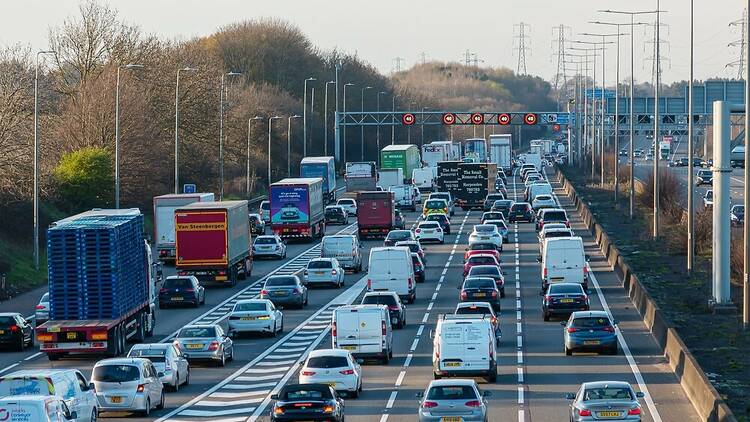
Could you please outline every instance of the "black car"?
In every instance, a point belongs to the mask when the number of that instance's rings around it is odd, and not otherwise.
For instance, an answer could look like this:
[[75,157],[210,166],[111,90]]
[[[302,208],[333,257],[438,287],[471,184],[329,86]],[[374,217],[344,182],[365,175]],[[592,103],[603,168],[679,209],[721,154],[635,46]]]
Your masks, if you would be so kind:
[[271,421],[325,421],[344,422],[344,403],[333,388],[327,384],[288,384],[282,388],[280,392],[271,396],[271,400],[276,400],[270,411]]
[[22,351],[26,346],[31,347],[34,343],[34,329],[31,323],[27,321],[18,313],[0,313],[0,345],[13,347],[16,351]]
[[445,234],[451,234],[451,226],[450,221],[447,215],[440,213],[436,213],[430,214],[425,218],[425,221],[435,221],[439,223]]
[[250,225],[251,233],[257,235],[261,235],[265,233],[265,223],[260,215],[261,214],[249,214],[249,221]]
[[589,310],[589,299],[581,284],[577,283],[554,283],[549,285],[544,295],[542,306],[543,317],[544,321],[549,321],[552,315],[568,315],[576,311],[585,311]]
[[670,168],[671,167],[684,167],[688,166],[689,162],[688,158],[682,158],[673,161],[669,163]]
[[416,282],[420,283],[425,281],[425,267],[424,263],[420,257],[417,253],[411,253],[413,266]]
[[508,221],[512,223],[524,221],[525,222],[534,222],[535,217],[532,208],[530,204],[526,202],[519,202],[512,205],[508,213]]
[[465,279],[460,289],[460,301],[465,302],[472,302],[481,301],[490,303],[496,311],[500,311],[501,301],[500,303],[501,296],[494,279],[489,277],[471,277]]
[[703,169],[698,171],[696,178],[696,186],[700,186],[704,184],[711,185],[712,185],[713,181],[713,172],[710,170],[708,170]]
[[505,196],[501,193],[491,193],[493,194],[488,194],[485,199],[483,205],[483,210],[486,211],[490,211],[490,210],[495,202],[495,201],[500,200],[504,200]]
[[394,228],[402,230],[405,229],[405,220],[401,211],[397,209],[395,211]]
[[732,226],[736,226],[738,227],[744,225],[744,205],[735,205],[731,207],[730,217]]
[[491,211],[495,212],[499,212],[503,215],[502,219],[506,219],[512,206],[515,202],[513,200],[509,200],[505,200],[495,201],[491,209]]
[[388,247],[389,246],[395,246],[396,242],[402,241],[415,240],[414,234],[409,230],[393,230],[389,232],[384,241],[384,246]]
[[489,211],[483,213],[481,219],[481,224],[485,224],[485,221],[490,220],[505,220],[505,216],[502,212],[498,211]]
[[495,280],[496,286],[500,293],[500,297],[503,298],[505,297],[505,288],[504,284],[505,280],[500,268],[494,265],[478,265],[470,267],[467,278],[480,277],[489,277]]
[[348,215],[346,211],[343,207],[339,206],[327,206],[325,209],[325,224],[348,224]]
[[406,325],[406,307],[401,300],[399,296],[395,292],[385,291],[376,291],[366,293],[362,299],[361,304],[365,305],[369,304],[384,305],[388,306],[392,326],[396,328],[404,328]]
[[198,307],[205,302],[205,288],[198,282],[197,278],[190,276],[171,276],[166,278],[159,292],[159,308],[162,309],[168,306],[179,305],[190,305],[194,307]]
[[700,158],[693,158],[693,166],[696,167],[701,167],[703,163],[703,160]]

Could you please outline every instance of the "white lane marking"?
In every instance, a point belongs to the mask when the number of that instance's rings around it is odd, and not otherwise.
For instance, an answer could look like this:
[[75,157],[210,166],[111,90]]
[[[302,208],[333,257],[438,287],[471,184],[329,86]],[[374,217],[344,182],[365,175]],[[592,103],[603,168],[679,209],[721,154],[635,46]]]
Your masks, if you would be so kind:
[[432,310],[434,302],[430,302],[427,307],[427,310],[430,311]]
[[401,370],[399,374],[395,384],[396,387],[400,387],[402,383],[405,376],[406,372],[405,370]]
[[518,386],[518,403],[519,405],[523,405],[524,403],[524,389],[522,386]]
[[204,411],[200,410],[188,410],[181,412],[181,416],[209,417],[216,416],[222,416],[236,414],[243,414],[252,412],[257,408],[253,407],[247,407],[245,408],[240,408],[224,410],[221,411],[217,410]]
[[517,337],[517,348],[521,349],[523,344],[522,336],[519,334]]
[[403,366],[405,367],[409,367],[413,358],[413,354],[411,353],[409,353],[406,358]]
[[[37,352],[23,359],[24,361],[28,361],[40,356],[40,355],[44,354],[41,352]],[[1,370],[0,372],[2,372]]]
[[386,422],[388,420],[388,416],[390,415],[387,414],[382,414],[379,422]]
[[208,396],[211,398],[235,398],[252,396],[259,395],[263,395],[268,394],[271,390],[265,389],[266,390],[261,390],[242,392],[235,392],[237,393],[229,392],[215,392]]
[[389,399],[386,405],[386,409],[391,409],[393,406],[397,395],[397,391],[392,391],[390,395]]
[[237,405],[242,405],[260,403],[264,399],[261,397],[257,397],[241,400],[225,401],[221,401],[203,400],[198,402],[194,404],[194,406],[211,407],[227,407]]
[[424,325],[420,325],[417,332],[416,336],[418,337],[421,336],[425,327]]
[[522,363],[523,365],[523,355],[522,351],[518,350],[517,353],[517,364],[521,365]]
[[521,368],[517,368],[517,375],[518,383],[523,383],[524,381],[523,369]]
[[426,323],[429,317],[429,312],[428,312],[424,314],[422,321],[422,323]]
[[221,387],[225,389],[238,390],[246,390],[260,388],[268,387],[272,387],[276,385],[276,382],[264,382],[266,383],[244,384],[227,384]]
[[521,422],[525,422],[525,413],[524,409],[519,409],[518,414],[518,421]]
[[14,363],[2,369],[0,369],[0,373],[3,373],[19,365],[19,363]]
[[415,351],[417,347],[419,342],[419,338],[415,338],[410,348],[411,353],[412,352]]

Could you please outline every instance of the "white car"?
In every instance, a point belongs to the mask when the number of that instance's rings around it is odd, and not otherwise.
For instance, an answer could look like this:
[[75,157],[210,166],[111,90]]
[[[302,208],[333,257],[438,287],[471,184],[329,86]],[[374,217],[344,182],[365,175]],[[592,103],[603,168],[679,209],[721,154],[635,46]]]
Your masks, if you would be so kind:
[[502,250],[503,239],[497,227],[492,224],[481,224],[475,225],[469,236],[469,244],[475,243],[492,242],[498,250]]
[[305,283],[309,285],[316,284],[331,284],[338,288],[342,287],[344,284],[344,276],[345,272],[336,258],[314,258],[309,261],[303,273],[303,279]]
[[432,241],[436,241],[440,243],[444,243],[444,233],[439,223],[435,221],[424,221],[420,222],[415,231],[416,238],[419,242]]
[[174,391],[178,391],[181,384],[189,385],[190,375],[190,367],[188,361],[176,347],[171,343],[152,343],[150,344],[137,344],[132,347],[128,353],[127,357],[132,358],[145,358],[150,360],[153,364],[157,371],[164,375],[159,378],[165,386],[169,386]]
[[342,198],[337,201],[336,205],[341,206],[347,211],[348,215],[352,215],[356,216],[357,214],[357,204],[355,199],[349,198]]
[[262,235],[256,237],[253,243],[253,258],[270,257],[274,257],[278,259],[282,259],[286,258],[287,250],[286,245],[282,239],[277,235]]
[[149,416],[152,409],[163,409],[165,402],[163,385],[160,379],[163,374],[158,372],[150,360],[142,358],[114,358],[99,361],[94,366],[91,379],[95,387],[100,412],[119,412],[124,411],[137,412],[144,416]]
[[708,189],[705,194],[703,198],[703,200],[704,208],[708,208],[713,206],[713,191],[712,189]]
[[247,332],[257,332],[268,333],[273,336],[283,332],[283,314],[269,299],[246,299],[237,301],[229,315],[228,320],[228,331],[229,335],[235,337],[239,334]]
[[532,207],[534,210],[538,210],[542,208],[557,208],[558,206],[552,195],[542,194],[535,197],[532,202]]
[[356,398],[362,390],[362,371],[360,366],[355,360],[350,352],[342,349],[323,349],[313,351],[309,354],[300,371],[299,376],[299,384],[306,384],[320,383],[331,385],[337,392],[341,391],[346,392],[352,397]]

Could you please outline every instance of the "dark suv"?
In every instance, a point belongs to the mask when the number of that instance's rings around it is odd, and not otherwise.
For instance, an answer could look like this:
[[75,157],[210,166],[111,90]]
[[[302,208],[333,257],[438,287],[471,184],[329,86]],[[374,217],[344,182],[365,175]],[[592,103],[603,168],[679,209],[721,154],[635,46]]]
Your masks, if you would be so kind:
[[348,224],[348,216],[346,211],[343,207],[339,206],[327,206],[325,210],[325,224]]
[[402,328],[406,326],[406,306],[401,301],[398,295],[394,292],[381,291],[377,292],[367,292],[362,299],[361,304],[371,304],[384,305],[388,306],[390,316],[392,325],[397,328]]
[[445,234],[451,234],[451,230],[450,221],[447,215],[441,213],[439,214],[435,213],[433,214],[429,214],[425,219],[425,221],[435,221],[439,223]]
[[205,302],[205,288],[199,284],[198,280],[193,276],[171,276],[166,278],[159,292],[159,308],[163,309],[168,306],[175,305],[190,305],[197,307]]
[[512,223],[524,221],[525,222],[534,222],[535,217],[532,208],[530,204],[526,202],[519,202],[513,204],[510,209],[508,213],[508,221]]

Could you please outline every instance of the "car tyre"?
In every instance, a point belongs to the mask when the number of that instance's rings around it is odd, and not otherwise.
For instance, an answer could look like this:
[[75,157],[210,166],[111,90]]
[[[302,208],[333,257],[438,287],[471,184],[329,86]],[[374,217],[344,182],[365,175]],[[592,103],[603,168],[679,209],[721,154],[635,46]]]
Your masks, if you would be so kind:
[[141,413],[142,415],[147,417],[150,416],[151,406],[150,399],[147,399],[145,408]]
[[190,384],[190,371],[188,367],[188,371],[185,380],[184,385],[186,386]]
[[180,383],[180,381],[179,372],[176,372],[175,375],[175,380],[174,385],[170,386],[172,387],[172,391],[177,392],[179,391]]
[[157,405],[156,409],[159,410],[163,409],[165,406],[165,395],[163,391],[164,390],[162,390],[159,404]]
[[226,359],[225,352],[223,352],[220,359],[217,364],[220,367],[225,367],[226,363]]
[[618,349],[617,345],[614,345],[614,346],[608,349],[608,354],[611,355],[617,355],[618,353]]
[[97,422],[97,412],[96,408],[93,408],[90,417],[90,422]]
[[573,353],[572,349],[571,349],[566,346],[564,348],[565,352],[565,355],[568,356],[572,356],[572,351]]
[[547,322],[550,320],[550,314],[547,312],[543,312],[543,319],[546,323]]
[[234,361],[234,350],[232,346],[231,351],[231,352],[228,358],[228,361]]
[[17,351],[22,351],[25,349],[26,345],[26,341],[24,338],[23,334],[22,334],[19,340],[19,342],[16,346]]

